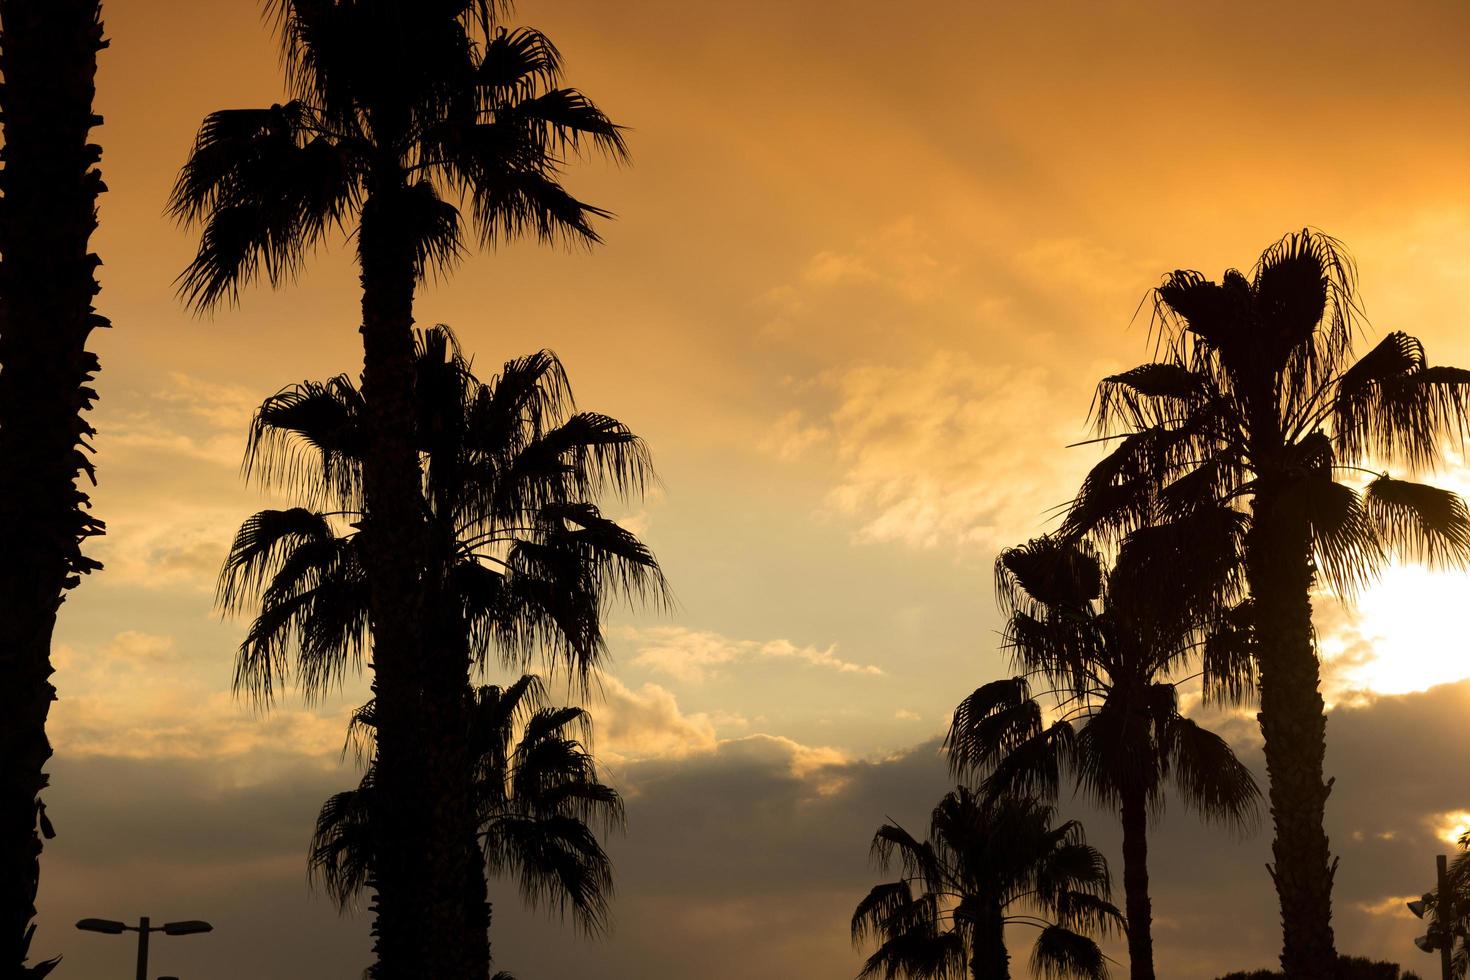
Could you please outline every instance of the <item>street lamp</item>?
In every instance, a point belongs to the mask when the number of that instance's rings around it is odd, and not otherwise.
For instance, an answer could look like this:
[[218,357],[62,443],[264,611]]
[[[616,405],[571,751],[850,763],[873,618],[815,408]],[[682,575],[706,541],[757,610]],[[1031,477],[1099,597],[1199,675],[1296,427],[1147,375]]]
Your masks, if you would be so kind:
[[1411,913],[1421,919],[1432,912],[1434,919],[1426,935],[1414,939],[1415,946],[1425,953],[1439,951],[1441,963],[1441,975],[1444,980],[1450,980],[1452,973],[1452,948],[1456,937],[1467,938],[1464,928],[1456,923],[1466,912],[1462,904],[1457,901],[1448,881],[1447,856],[1436,855],[1437,883],[1436,890],[1406,904]]
[[85,918],[76,923],[77,929],[115,935],[128,931],[139,933],[137,963],[137,980],[147,980],[147,964],[150,933],[158,932],[172,936],[206,933],[212,931],[212,924],[201,920],[184,920],[166,923],[161,926],[151,926],[149,916],[140,917],[138,926],[131,926],[119,921],[94,918]]

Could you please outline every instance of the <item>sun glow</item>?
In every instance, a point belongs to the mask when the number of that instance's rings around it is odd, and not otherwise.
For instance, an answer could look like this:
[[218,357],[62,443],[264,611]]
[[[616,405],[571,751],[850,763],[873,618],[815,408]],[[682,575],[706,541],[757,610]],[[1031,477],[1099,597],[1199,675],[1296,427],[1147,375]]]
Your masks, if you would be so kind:
[[1340,625],[1324,628],[1321,647],[1326,664],[1327,686],[1346,696],[1352,693],[1403,694],[1470,677],[1470,636],[1465,617],[1470,603],[1470,577],[1463,573],[1435,572],[1414,564],[1387,568],[1379,581],[1361,595],[1352,610],[1341,616]]
[[1432,821],[1436,835],[1441,840],[1450,844],[1458,844],[1465,835],[1470,832],[1470,812],[1464,811],[1454,811],[1435,815]]

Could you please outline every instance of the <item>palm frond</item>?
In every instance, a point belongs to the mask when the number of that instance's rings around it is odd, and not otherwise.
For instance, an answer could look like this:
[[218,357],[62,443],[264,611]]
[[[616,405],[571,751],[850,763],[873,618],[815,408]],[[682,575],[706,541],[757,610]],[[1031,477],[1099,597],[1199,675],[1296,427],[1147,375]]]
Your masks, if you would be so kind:
[[489,101],[493,104],[504,104],[526,98],[542,87],[555,85],[561,76],[562,64],[560,53],[552,42],[541,32],[526,27],[496,34],[485,46],[476,73],[476,82],[488,90]]
[[1041,734],[1043,727],[1040,706],[1031,698],[1029,686],[1023,677],[1015,677],[985,684],[962,701],[956,710],[944,743],[952,773],[971,771],[988,772],[1003,758],[1031,739]]
[[1206,730],[1190,719],[1176,714],[1166,728],[1164,752],[1173,781],[1185,802],[1207,821],[1216,821],[1244,832],[1253,828],[1259,820],[1260,791],[1250,770],[1238,760],[1226,742],[1216,734]]
[[1098,385],[1091,412],[1097,430],[1104,433],[1146,429],[1167,425],[1187,414],[1191,404],[1208,395],[1209,387],[1208,380],[1184,365],[1176,362],[1161,362],[1141,365],[1125,372],[1104,378]]
[[1353,597],[1372,580],[1385,559],[1381,538],[1369,517],[1358,492],[1351,487],[1335,482],[1326,473],[1307,473],[1285,484],[1275,498],[1276,503],[1295,525],[1307,527],[1317,558],[1318,568],[1329,585],[1341,595]]
[[341,144],[314,134],[310,110],[298,100],[266,109],[223,111],[209,115],[202,125],[193,151],[173,189],[167,209],[181,223],[203,225],[199,252],[178,279],[180,294],[194,307],[204,310],[237,298],[240,287],[263,275],[273,287],[294,278],[311,252],[329,229],[339,228],[360,203],[360,162]]
[[313,884],[323,889],[343,911],[350,909],[357,893],[365,887],[371,874],[373,848],[371,824],[371,797],[375,791],[374,773],[369,769],[357,789],[341,792],[329,798],[319,812],[309,850],[308,875]]
[[1039,537],[1019,546],[1006,549],[998,556],[995,567],[997,598],[1006,612],[1020,611],[1039,619],[1056,607],[1083,609],[1101,596],[1104,578],[1099,556],[1087,543],[1056,537]]
[[1043,980],[1106,980],[1109,974],[1106,958],[1096,942],[1060,925],[1050,925],[1041,930],[1033,946],[1030,962],[1031,973]]
[[997,761],[984,784],[985,793],[992,798],[1007,795],[1053,799],[1057,796],[1064,773],[1075,772],[1077,767],[1077,733],[1070,721],[1055,721],[1040,734],[1019,744]]
[[1255,693],[1257,682],[1253,622],[1253,604],[1247,599],[1219,613],[1208,627],[1201,655],[1201,670],[1203,681],[1203,697],[1206,704],[1240,705]]
[[361,465],[366,446],[366,409],[360,390],[343,374],[322,383],[307,381],[283,389],[264,401],[252,419],[243,465],[244,474],[267,487],[290,489],[304,495],[310,503],[362,510]]
[[227,612],[238,612],[257,597],[289,557],[305,546],[330,544],[336,540],[333,531],[325,516],[304,508],[292,508],[285,510],[267,510],[259,512],[246,520],[237,531],[220,573],[216,590],[216,603]]
[[493,871],[502,869],[515,874],[523,899],[533,908],[545,907],[559,915],[568,916],[581,928],[593,936],[603,933],[609,925],[610,901],[614,886],[610,859],[591,830],[580,820],[570,817],[534,817],[507,816],[496,819],[485,833],[486,856]]
[[1373,480],[1365,490],[1364,499],[1366,514],[1384,545],[1405,558],[1438,568],[1462,568],[1470,563],[1470,509],[1457,493],[1420,483],[1393,479],[1384,475]]
[[1258,353],[1270,370],[1279,370],[1282,397],[1289,414],[1310,402],[1314,393],[1331,380],[1351,348],[1364,314],[1356,294],[1357,274],[1354,263],[1339,241],[1318,231],[1305,229],[1287,235],[1264,251],[1255,268],[1252,285],[1254,297],[1254,337]]

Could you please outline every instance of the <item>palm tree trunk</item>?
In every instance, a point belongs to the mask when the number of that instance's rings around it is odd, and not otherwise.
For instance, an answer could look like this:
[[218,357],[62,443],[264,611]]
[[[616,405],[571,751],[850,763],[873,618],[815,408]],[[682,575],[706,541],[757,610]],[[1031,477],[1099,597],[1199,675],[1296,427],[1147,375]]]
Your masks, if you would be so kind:
[[[377,716],[378,812],[374,814],[377,899],[378,980],[415,980],[424,976],[452,980],[481,980],[486,974],[483,930],[475,940],[465,897],[465,852],[461,813],[446,793],[444,740],[437,735],[447,720],[435,713],[426,681],[425,612],[437,608],[426,572],[427,538],[417,452],[413,442],[413,297],[416,277],[411,247],[392,211],[396,187],[385,183],[365,205],[360,230],[364,360],[363,389],[371,435],[364,459],[374,676]],[[460,730],[452,716],[447,727]]]
[[975,923],[970,965],[971,980],[1009,980],[1009,954],[1005,944],[1003,911],[998,903],[991,908],[982,921]]
[[3,210],[0,214],[0,533],[0,976],[44,975],[49,965],[24,968],[34,927],[43,836],[52,836],[39,795],[49,781],[43,770],[52,752],[44,729],[52,700],[50,649],[56,616],[65,593],[98,564],[80,554],[80,542],[103,529],[86,511],[88,497],[76,487],[78,472],[93,473],[83,449],[93,430],[82,418],[97,396],[88,385],[99,363],[84,347],[92,329],[107,325],[90,304],[98,289],[93,273],[100,261],[87,248],[96,224],[96,198],[105,188],[96,168],[101,149],[88,143],[89,130],[102,121],[92,113],[97,54],[104,46],[98,0],[0,0],[0,105],[4,126]]
[[1255,499],[1253,523],[1246,542],[1246,567],[1254,609],[1259,668],[1260,714],[1269,786],[1269,800],[1275,831],[1271,872],[1280,901],[1283,935],[1282,967],[1290,980],[1328,980],[1333,974],[1336,958],[1331,920],[1331,895],[1335,868],[1324,827],[1325,804],[1330,788],[1323,780],[1326,721],[1312,628],[1310,596],[1313,574],[1308,532],[1301,518],[1285,513],[1267,484]]
[[1124,881],[1131,980],[1155,980],[1151,931],[1151,903],[1149,894],[1147,829],[1147,803],[1144,793],[1129,790],[1124,796],[1120,810],[1123,837]]

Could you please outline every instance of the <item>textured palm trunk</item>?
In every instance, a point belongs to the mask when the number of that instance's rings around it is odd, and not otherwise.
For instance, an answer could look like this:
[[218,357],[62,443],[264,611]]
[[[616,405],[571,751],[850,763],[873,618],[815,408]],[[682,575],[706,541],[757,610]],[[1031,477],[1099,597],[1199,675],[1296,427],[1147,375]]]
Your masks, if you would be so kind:
[[1124,797],[1120,810],[1123,837],[1124,881],[1131,980],[1155,980],[1151,930],[1151,902],[1149,894],[1147,827],[1147,806],[1144,794],[1130,791]]
[[426,665],[426,612],[436,608],[435,576],[425,574],[428,543],[417,452],[413,442],[413,301],[415,278],[412,252],[393,215],[393,188],[366,203],[360,231],[364,360],[363,387],[371,434],[364,460],[374,672],[377,719],[378,811],[375,815],[377,980],[416,980],[425,976],[452,980],[481,980],[487,975],[484,931],[476,932],[465,895],[466,853],[461,825],[468,801],[453,799],[447,769],[457,763],[449,746],[464,733],[452,709],[448,719],[437,713]]
[[83,450],[93,430],[82,418],[97,396],[88,385],[99,363],[85,348],[91,330],[107,324],[92,308],[98,259],[87,250],[96,223],[96,199],[105,188],[96,167],[101,150],[87,142],[90,129],[102,121],[91,112],[98,52],[104,47],[98,0],[0,0],[0,70],[3,74],[4,169],[0,176],[0,417],[0,709],[0,976],[37,976],[49,971],[48,963],[26,969],[39,883],[42,836],[52,836],[39,795],[48,783],[44,768],[52,753],[44,728],[55,691],[50,682],[52,633],[63,594],[97,564],[81,555],[80,542],[103,529],[87,512],[88,498],[77,486],[78,473],[92,474]]
[[975,924],[975,934],[970,963],[971,980],[1009,980],[1009,954],[1005,943],[1003,911],[998,903],[994,903],[981,922]]
[[1333,974],[1336,956],[1331,918],[1331,895],[1335,868],[1324,827],[1325,804],[1330,789],[1323,779],[1326,721],[1312,627],[1310,596],[1313,574],[1307,528],[1300,517],[1284,512],[1267,481],[1255,498],[1252,528],[1247,539],[1247,572],[1255,613],[1255,634],[1259,663],[1260,719],[1269,784],[1269,801],[1275,832],[1271,873],[1279,897],[1283,932],[1282,966],[1289,980],[1328,980]]

